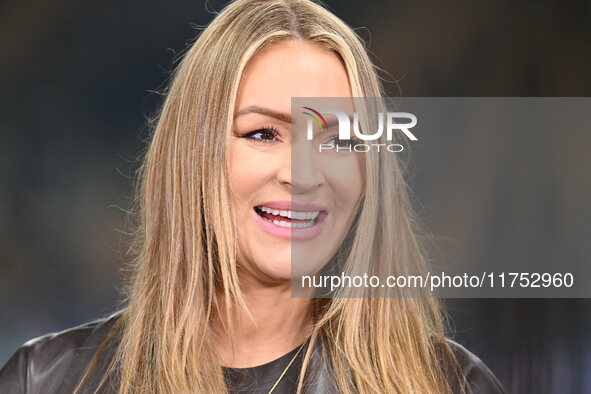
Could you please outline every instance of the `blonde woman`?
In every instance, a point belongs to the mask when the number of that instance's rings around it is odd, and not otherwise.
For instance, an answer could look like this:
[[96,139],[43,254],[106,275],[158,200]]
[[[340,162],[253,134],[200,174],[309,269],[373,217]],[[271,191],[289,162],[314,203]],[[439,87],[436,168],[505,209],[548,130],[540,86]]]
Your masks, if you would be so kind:
[[[348,238],[355,247],[344,256],[353,262],[361,249],[380,261],[392,260],[395,267],[419,267],[424,264],[413,232],[412,219],[396,155],[339,154],[339,170],[304,160],[292,168],[292,148],[310,143],[292,131],[291,97],[379,97],[383,91],[361,41],[348,26],[318,4],[303,0],[239,0],[228,5],[210,24],[191,47],[175,72],[142,166],[138,192],[140,223],[137,232],[137,252],[125,307],[119,313],[68,330],[34,339],[22,346],[0,372],[0,392],[87,393],[307,393],[504,393],[501,384],[481,361],[458,344],[446,340],[439,305],[432,297],[385,297],[293,298],[291,291],[292,245],[304,245],[303,251],[325,251],[312,259],[320,266],[325,265]],[[376,221],[378,186],[390,209]],[[390,234],[379,250],[371,247],[369,233],[375,239]],[[322,144],[341,144],[337,136],[322,133]]]

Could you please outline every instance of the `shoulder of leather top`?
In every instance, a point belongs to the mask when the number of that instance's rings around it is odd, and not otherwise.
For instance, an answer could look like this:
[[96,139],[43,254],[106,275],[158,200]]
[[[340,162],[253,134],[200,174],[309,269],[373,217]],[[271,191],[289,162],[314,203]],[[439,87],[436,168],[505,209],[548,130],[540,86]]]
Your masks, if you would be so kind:
[[458,343],[448,339],[448,342],[459,364],[464,380],[464,388],[468,394],[506,394],[507,392],[496,376],[480,358]]
[[70,365],[76,357],[78,350],[84,348],[92,337],[101,337],[107,334],[115,320],[120,316],[121,312],[117,312],[111,316],[89,322],[60,332],[47,334],[30,340],[23,344],[0,371],[0,392],[14,393],[34,391],[43,388],[43,392],[53,393],[69,369]]

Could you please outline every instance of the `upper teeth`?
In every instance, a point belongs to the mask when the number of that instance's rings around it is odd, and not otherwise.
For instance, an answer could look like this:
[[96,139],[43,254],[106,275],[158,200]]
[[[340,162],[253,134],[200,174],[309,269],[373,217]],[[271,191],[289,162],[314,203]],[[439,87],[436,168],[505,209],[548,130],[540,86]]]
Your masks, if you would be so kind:
[[289,218],[291,219],[306,220],[316,219],[320,212],[321,211],[315,211],[301,212],[289,210],[278,210],[269,208],[264,206],[259,207],[260,210],[271,214]]

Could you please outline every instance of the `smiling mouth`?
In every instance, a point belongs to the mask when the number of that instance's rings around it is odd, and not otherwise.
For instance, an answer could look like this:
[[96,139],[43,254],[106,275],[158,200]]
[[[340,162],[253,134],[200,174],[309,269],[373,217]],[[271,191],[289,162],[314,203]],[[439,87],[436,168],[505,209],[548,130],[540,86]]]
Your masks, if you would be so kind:
[[292,228],[305,228],[314,226],[318,221],[320,215],[320,211],[306,211],[278,210],[260,205],[254,207],[256,213],[265,220],[281,227]]

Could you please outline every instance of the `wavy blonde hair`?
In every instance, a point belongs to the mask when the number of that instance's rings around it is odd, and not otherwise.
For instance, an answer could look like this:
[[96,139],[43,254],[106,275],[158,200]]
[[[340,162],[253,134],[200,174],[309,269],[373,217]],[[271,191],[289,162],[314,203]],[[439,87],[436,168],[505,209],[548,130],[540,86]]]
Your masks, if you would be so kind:
[[[320,5],[307,0],[238,0],[228,5],[203,31],[185,55],[174,73],[149,146],[140,170],[137,197],[140,215],[135,247],[138,254],[131,266],[133,273],[128,290],[127,305],[116,329],[120,339],[116,353],[99,387],[110,373],[118,375],[119,393],[142,392],[171,393],[227,393],[221,367],[212,342],[212,320],[221,309],[215,293],[222,290],[228,321],[232,322],[233,310],[246,307],[237,276],[236,263],[236,232],[227,171],[227,140],[232,123],[237,92],[243,70],[250,59],[262,47],[278,40],[291,39],[310,41],[339,54],[346,68],[354,97],[380,97],[383,92],[375,69],[361,40],[351,28]],[[422,297],[375,298],[370,297],[314,299],[317,317],[303,363],[297,393],[305,391],[305,378],[314,344],[321,341],[333,374],[334,381],[341,393],[445,393],[451,391],[450,379],[458,378],[456,361],[445,337],[440,304],[426,294]],[[407,191],[395,154],[366,157],[366,192],[361,205],[353,241],[355,253],[380,261],[393,261],[395,267],[424,267],[424,260],[417,242]],[[87,370],[77,389],[82,389],[92,367]]]

